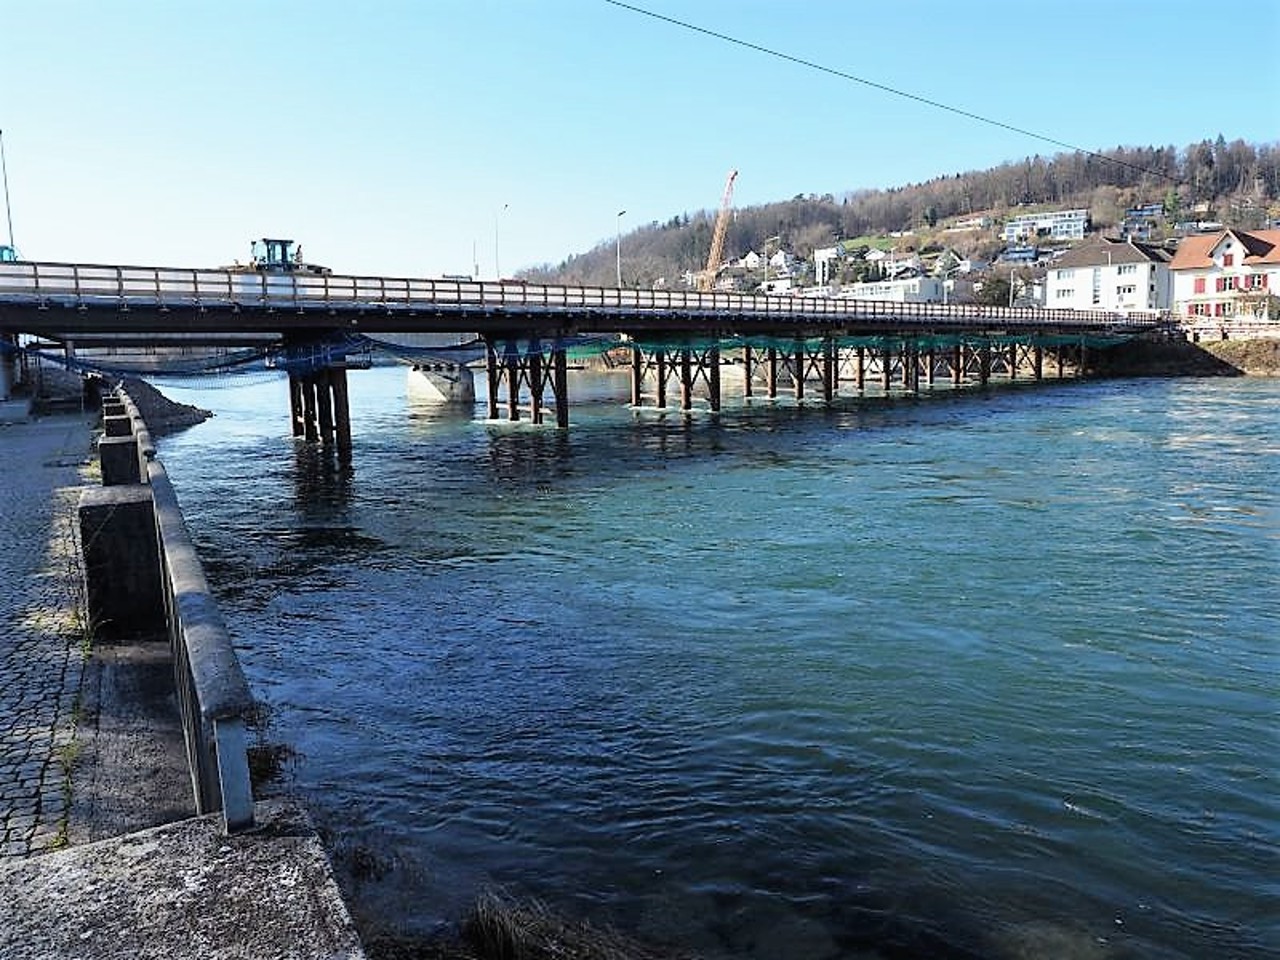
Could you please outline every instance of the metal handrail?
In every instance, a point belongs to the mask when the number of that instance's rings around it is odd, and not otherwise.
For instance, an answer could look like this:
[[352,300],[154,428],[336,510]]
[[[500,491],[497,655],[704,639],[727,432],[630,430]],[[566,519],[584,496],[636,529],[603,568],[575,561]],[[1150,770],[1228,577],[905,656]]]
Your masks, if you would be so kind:
[[903,303],[890,301],[808,297],[786,297],[718,292],[665,291],[499,281],[470,281],[400,278],[353,275],[265,274],[227,270],[36,262],[0,264],[0,303],[59,303],[82,308],[110,301],[123,306],[226,306],[239,308],[341,311],[379,309],[383,311],[475,308],[505,311],[533,310],[541,312],[597,310],[636,316],[652,315],[764,317],[797,322],[902,321],[939,325],[971,323],[975,320],[1075,327],[1135,328],[1155,325],[1167,319],[1167,312],[1122,313],[1022,307],[1007,308],[968,304]]

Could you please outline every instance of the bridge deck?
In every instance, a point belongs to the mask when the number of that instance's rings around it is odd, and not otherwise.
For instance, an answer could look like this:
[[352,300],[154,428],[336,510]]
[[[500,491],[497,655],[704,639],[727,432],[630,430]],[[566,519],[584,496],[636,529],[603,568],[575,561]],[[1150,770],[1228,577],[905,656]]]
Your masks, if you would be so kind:
[[0,332],[65,336],[80,333],[259,333],[330,329],[366,332],[591,333],[793,334],[1029,331],[1129,336],[1161,324],[1161,315],[862,300],[531,284],[513,281],[496,282],[351,276],[273,275],[231,270],[24,262],[0,264]]

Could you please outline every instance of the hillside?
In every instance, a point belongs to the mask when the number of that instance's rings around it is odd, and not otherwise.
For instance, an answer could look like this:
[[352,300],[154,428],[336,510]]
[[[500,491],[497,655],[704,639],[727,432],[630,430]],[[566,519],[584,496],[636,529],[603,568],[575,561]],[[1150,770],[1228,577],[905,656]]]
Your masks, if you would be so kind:
[[[1036,156],[984,170],[942,176],[926,182],[884,190],[857,190],[841,197],[809,195],[734,211],[725,243],[725,261],[771,246],[810,261],[813,250],[841,239],[861,238],[869,244],[892,233],[911,231],[910,235],[880,243],[925,251],[948,246],[967,256],[990,258],[1002,248],[998,223],[1012,214],[1044,207],[1088,207],[1095,232],[1115,229],[1130,206],[1162,203],[1167,224],[1189,219],[1222,221],[1247,229],[1262,226],[1266,218],[1280,216],[1280,143],[1257,145],[1217,137],[1184,147],[1117,147],[1097,154],[1065,153],[1049,157]],[[681,275],[705,267],[716,212],[704,210],[655,221],[623,236],[623,283],[628,286],[678,285]],[[614,243],[604,242],[593,249],[520,274],[532,281],[613,286],[616,272]],[[954,230],[955,221],[989,217],[992,225],[976,230]]]

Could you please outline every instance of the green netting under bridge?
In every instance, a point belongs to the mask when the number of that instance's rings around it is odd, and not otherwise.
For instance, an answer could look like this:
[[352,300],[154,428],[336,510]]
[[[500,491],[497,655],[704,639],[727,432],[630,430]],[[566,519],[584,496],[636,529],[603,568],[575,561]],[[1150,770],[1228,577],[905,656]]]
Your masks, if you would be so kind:
[[722,352],[749,347],[754,350],[774,349],[780,352],[793,353],[798,350],[816,355],[829,343],[840,349],[854,349],[859,348],[897,352],[905,348],[912,348],[919,351],[944,350],[960,346],[971,348],[1014,345],[1034,347],[1082,346],[1092,348],[1104,348],[1117,345],[1132,338],[1126,336],[1091,334],[1046,334],[1030,332],[1021,333],[981,335],[961,333],[953,334],[887,335],[839,335],[801,338],[758,335],[718,337],[654,337],[632,338],[614,346],[636,346],[646,353],[661,351],[671,353],[688,349],[701,352],[717,346]]

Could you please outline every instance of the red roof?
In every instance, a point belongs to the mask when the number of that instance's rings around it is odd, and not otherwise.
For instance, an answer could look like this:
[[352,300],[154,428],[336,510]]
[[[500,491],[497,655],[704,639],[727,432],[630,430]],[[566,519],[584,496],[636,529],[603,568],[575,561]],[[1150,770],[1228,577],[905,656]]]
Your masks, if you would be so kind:
[[1231,236],[1238,240],[1245,250],[1245,255],[1241,260],[1242,265],[1255,266],[1280,263],[1280,230],[1261,230],[1255,231],[1225,230],[1216,234],[1190,236],[1181,240],[1170,266],[1172,270],[1214,267],[1210,254],[1226,236]]

